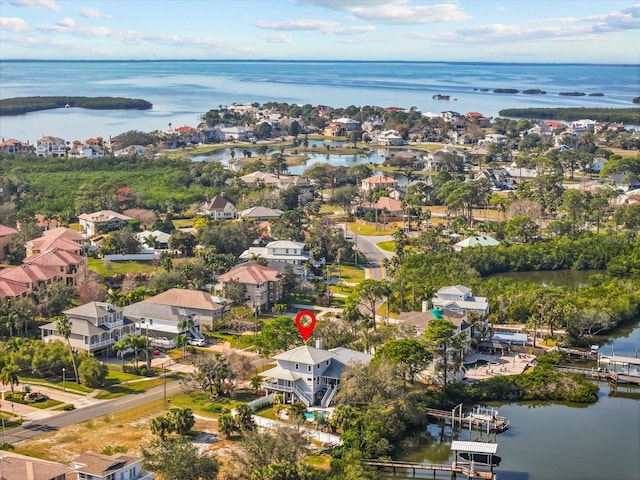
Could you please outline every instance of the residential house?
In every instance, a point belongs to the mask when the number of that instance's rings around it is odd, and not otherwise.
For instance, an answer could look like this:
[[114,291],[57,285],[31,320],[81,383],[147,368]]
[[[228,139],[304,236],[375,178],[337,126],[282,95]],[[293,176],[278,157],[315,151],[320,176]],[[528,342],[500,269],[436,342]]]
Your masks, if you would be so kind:
[[187,331],[188,335],[193,339],[204,340],[204,337],[200,331],[201,326],[194,313],[188,308],[169,305],[160,303],[143,301],[128,305],[123,308],[125,316],[128,320],[133,322],[137,330],[148,339],[150,345],[155,345],[167,348],[172,348],[176,346],[175,339],[178,335],[185,333],[180,327],[181,322],[187,319],[193,323],[193,327],[189,327]]
[[489,312],[489,304],[486,297],[474,297],[470,289],[462,285],[441,287],[431,301],[433,308],[446,309],[461,313],[466,315],[470,312],[474,312],[481,316],[486,316]]
[[182,127],[175,128],[174,132],[178,134],[180,141],[186,144],[198,144],[203,142],[205,138],[203,133],[197,129],[189,126],[180,126]]
[[[131,333],[140,334],[133,321],[125,317],[123,309],[107,303],[94,301],[62,312],[68,319],[71,326],[71,334],[69,339],[72,349],[79,352],[87,352],[96,356],[111,355],[111,346],[125,335]],[[57,340],[65,342],[66,340],[58,331],[57,322],[52,322],[40,327],[42,340],[46,342]]]
[[374,210],[381,219],[386,221],[386,218],[391,217],[401,217],[403,214],[403,210],[401,201],[386,196],[382,196],[376,201],[362,206],[363,210]]
[[507,141],[508,137],[502,134],[487,134],[484,138],[479,140],[477,145],[487,145],[493,143],[503,143]]
[[317,341],[315,348],[310,346],[301,346],[275,356],[270,360],[276,363],[275,367],[257,374],[264,378],[262,386],[269,393],[283,394],[285,404],[300,401],[309,406],[317,406],[328,407],[339,387],[341,376],[345,367],[356,363],[367,364],[373,359],[371,355],[341,347],[323,351],[321,341]]
[[[158,230],[152,231],[144,230],[144,231],[136,233],[135,236],[139,243],[141,244],[142,250],[148,249],[151,250],[161,250],[166,251],[169,247],[168,243],[171,235],[165,232]],[[154,238],[153,245],[150,245],[150,239]]]
[[253,220],[260,221],[276,219],[281,217],[284,212],[278,209],[272,209],[267,207],[259,206],[255,206],[244,210],[238,213],[238,217],[244,220]]
[[103,210],[91,213],[84,213],[78,216],[80,227],[82,231],[86,232],[87,236],[92,236],[101,233],[121,229],[134,219],[128,216],[109,210]]
[[232,126],[230,127],[225,127],[220,129],[224,141],[245,141],[249,139],[253,135],[253,131],[252,131],[245,127],[241,126]]
[[425,170],[434,172],[447,171],[448,169],[444,160],[451,156],[455,156],[457,161],[464,163],[466,162],[466,156],[464,152],[459,149],[444,148],[435,152],[427,154],[425,164]]
[[10,280],[0,278],[0,299],[25,298],[31,293],[29,288],[23,284]]
[[60,248],[53,248],[40,253],[36,253],[25,258],[22,263],[29,265],[38,265],[50,267],[58,270],[61,278],[67,285],[72,286],[76,285],[79,278],[86,274],[87,270],[87,263],[85,257]]
[[474,182],[485,178],[487,180],[492,190],[501,191],[514,189],[514,181],[511,175],[506,169],[486,168],[482,168],[474,178]]
[[476,124],[481,128],[489,128],[491,125],[491,119],[478,112],[467,112],[464,117],[469,121]]
[[234,201],[223,193],[223,194],[214,196],[214,197],[203,204],[198,210],[199,214],[210,216],[213,220],[226,219],[232,219],[236,217],[236,209]]
[[294,176],[277,175],[270,173],[257,171],[240,177],[240,180],[246,184],[257,188],[272,187],[282,190],[294,187],[299,189],[299,194],[304,200],[309,201],[313,200],[315,195],[315,191],[314,187],[306,177]]
[[444,119],[443,120],[449,123],[452,123],[456,121],[462,117],[462,116],[459,112],[451,111],[443,111],[440,116]]
[[142,459],[136,456],[120,453],[112,455],[105,455],[92,452],[86,452],[75,458],[71,463],[74,470],[77,474],[77,480],[154,480],[154,474],[142,470]]
[[44,235],[44,236],[36,238],[26,242],[25,247],[27,256],[28,256],[56,249],[64,250],[78,255],[82,255],[85,247],[81,244],[62,235],[59,236],[55,235]]
[[474,247],[481,247],[496,246],[501,243],[492,237],[487,235],[481,236],[474,236],[468,237],[454,244],[454,251],[460,251],[465,248]]
[[305,265],[310,259],[310,254],[304,251],[305,246],[304,243],[285,240],[279,240],[268,243],[265,247],[251,247],[245,251],[239,256],[240,260],[247,261],[255,260],[257,258],[262,258],[266,260],[269,267],[277,270],[282,273],[286,265],[292,265],[295,275],[306,276],[307,272]]
[[3,480],[70,480],[76,477],[71,477],[72,468],[68,465],[57,462],[50,461],[19,454],[5,449],[0,457],[0,478]]
[[41,286],[45,286],[61,280],[61,276],[59,270],[47,266],[34,264],[24,264],[14,267],[10,267],[0,270],[0,280],[4,280],[17,283],[27,288],[31,292]]
[[340,118],[334,120],[325,127],[324,135],[329,136],[345,136],[354,131],[358,131],[361,125],[360,122],[347,118]]
[[216,292],[223,292],[227,284],[233,281],[241,284],[246,287],[246,303],[258,313],[270,310],[273,305],[281,300],[283,296],[283,276],[275,269],[249,262],[237,266],[218,277],[218,283],[215,287]]
[[408,312],[402,312],[398,314],[398,323],[401,329],[410,331],[415,333],[418,338],[422,338],[429,322],[435,319],[443,318],[450,321],[459,327],[461,331],[466,329],[466,326],[463,327],[465,316],[461,313],[446,309],[431,309],[425,308],[425,310],[418,312],[414,311]]
[[40,214],[35,214],[34,216],[35,224],[43,231],[51,230],[53,229],[60,228],[61,224],[59,220],[55,218],[46,215]]
[[28,143],[24,143],[19,141],[15,139],[9,139],[5,141],[3,140],[0,144],[0,152],[7,154],[28,154],[32,152],[32,147]]
[[0,224],[0,263],[6,257],[5,248],[10,242],[13,237],[19,233],[17,229],[4,225]]
[[36,155],[46,157],[62,157],[66,156],[67,150],[67,146],[66,141],[62,139],[57,137],[50,136],[46,136],[37,140],[36,147]]
[[395,130],[388,130],[381,132],[376,136],[375,136],[373,141],[381,145],[395,146],[404,145],[404,140],[400,134]]
[[213,321],[222,318],[225,309],[223,304],[221,303],[208,292],[197,290],[177,288],[173,288],[145,300],[146,303],[153,304],[167,305],[180,308],[186,313],[191,313],[199,324],[205,326],[211,326]]
[[371,177],[366,178],[361,181],[361,189],[365,192],[369,192],[374,190],[378,188],[389,189],[394,189],[398,186],[398,182],[396,179],[384,176],[385,175],[376,175]]
[[143,155],[145,150],[145,146],[141,145],[131,145],[124,148],[115,150],[112,154],[116,157],[125,156],[139,156]]

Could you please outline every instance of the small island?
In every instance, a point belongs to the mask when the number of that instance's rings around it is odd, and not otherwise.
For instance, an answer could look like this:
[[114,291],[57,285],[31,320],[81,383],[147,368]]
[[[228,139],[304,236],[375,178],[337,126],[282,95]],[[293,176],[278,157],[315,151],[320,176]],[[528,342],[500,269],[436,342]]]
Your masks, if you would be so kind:
[[36,96],[32,97],[17,97],[0,100],[0,116],[7,115],[19,115],[31,112],[61,108],[83,108],[95,110],[147,110],[153,107],[152,103],[142,99],[136,99],[120,97],[81,97],[59,96]]
[[546,91],[538,89],[526,89],[521,92],[524,94],[539,94],[543,95],[547,93]]
[[493,90],[494,93],[507,94],[516,94],[520,92],[516,89],[508,88],[497,88]]

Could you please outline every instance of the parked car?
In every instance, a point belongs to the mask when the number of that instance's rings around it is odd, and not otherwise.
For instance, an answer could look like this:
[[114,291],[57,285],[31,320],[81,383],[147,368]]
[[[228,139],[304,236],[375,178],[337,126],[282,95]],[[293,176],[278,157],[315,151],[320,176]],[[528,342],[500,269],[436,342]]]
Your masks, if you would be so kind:
[[193,346],[202,346],[200,347],[206,346],[206,341],[203,339],[190,339],[188,343]]

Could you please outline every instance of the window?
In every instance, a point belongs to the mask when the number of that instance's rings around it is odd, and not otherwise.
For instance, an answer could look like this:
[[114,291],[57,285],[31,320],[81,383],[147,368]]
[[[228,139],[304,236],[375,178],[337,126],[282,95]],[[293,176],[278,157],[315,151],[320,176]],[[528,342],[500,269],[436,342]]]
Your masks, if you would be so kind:
[[273,282],[269,282],[269,289],[273,289]]
[[269,299],[272,300],[273,300],[273,293],[270,293],[269,295]]
[[308,372],[311,372],[312,370],[312,369],[311,365],[308,365],[307,369],[308,367]]
[[295,365],[295,369],[296,371],[299,370],[299,365],[297,362]]

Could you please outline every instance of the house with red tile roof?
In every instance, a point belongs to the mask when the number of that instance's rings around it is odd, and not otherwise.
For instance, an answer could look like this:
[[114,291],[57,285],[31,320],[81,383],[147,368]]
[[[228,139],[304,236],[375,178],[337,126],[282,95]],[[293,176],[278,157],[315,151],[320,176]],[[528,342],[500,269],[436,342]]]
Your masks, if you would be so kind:
[[270,310],[271,306],[281,300],[283,293],[283,277],[277,270],[254,263],[250,262],[237,266],[218,277],[218,282],[215,287],[216,291],[223,293],[226,286],[231,282],[237,282],[245,286],[247,291],[246,296],[248,306],[255,309],[258,313]]
[[393,217],[399,217],[403,215],[402,203],[398,200],[385,196],[381,196],[377,202],[373,202],[363,207],[366,210],[377,210],[379,214],[383,214]]
[[9,139],[0,143],[0,152],[10,154],[24,154],[31,153],[32,147],[28,143],[24,143],[19,141],[15,139]]
[[0,262],[4,260],[5,256],[5,248],[9,243],[13,237],[19,233],[17,229],[7,226],[0,224]]
[[57,269],[46,266],[34,264],[23,264],[16,267],[11,267],[0,270],[0,281],[2,279],[20,284],[26,287],[31,291],[42,285],[49,285],[54,282],[62,280],[60,273]]
[[382,175],[376,175],[371,177],[366,178],[361,181],[361,188],[364,192],[368,192],[378,188],[391,189],[395,189],[398,185],[398,180]]
[[43,236],[29,241],[25,244],[27,256],[40,253],[54,249],[59,249],[71,252],[80,255],[83,253],[83,246],[70,239],[59,236]]
[[46,136],[37,140],[36,145],[36,155],[40,156],[49,157],[62,157],[66,156],[67,152],[67,146],[65,140],[61,138],[52,136]]
[[86,260],[84,256],[58,248],[54,248],[43,252],[30,255],[24,259],[23,263],[28,264],[45,266],[57,269],[64,282],[68,285],[76,285],[79,276],[86,274],[87,268]]
[[7,298],[23,298],[28,296],[30,292],[30,289],[24,285],[10,280],[0,278],[0,299]]

